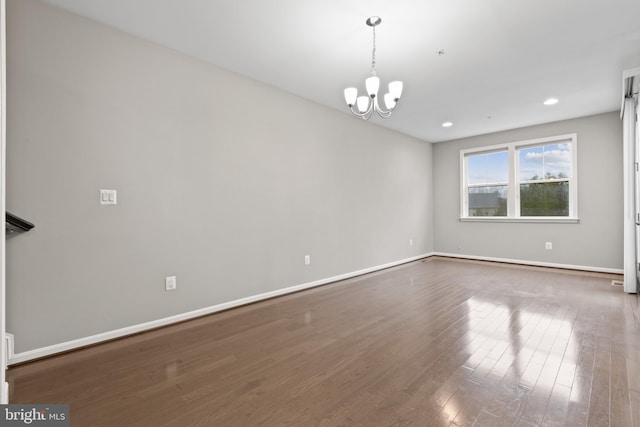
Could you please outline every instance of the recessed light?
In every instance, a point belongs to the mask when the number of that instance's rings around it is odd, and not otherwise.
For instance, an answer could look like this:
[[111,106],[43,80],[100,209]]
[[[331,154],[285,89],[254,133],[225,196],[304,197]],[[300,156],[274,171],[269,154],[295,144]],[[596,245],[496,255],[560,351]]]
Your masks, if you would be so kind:
[[543,104],[548,106],[550,105],[554,105],[558,103],[560,101],[556,98],[547,98],[543,103]]
[[442,122],[442,127],[450,127],[454,124],[452,122],[448,121],[443,123]]

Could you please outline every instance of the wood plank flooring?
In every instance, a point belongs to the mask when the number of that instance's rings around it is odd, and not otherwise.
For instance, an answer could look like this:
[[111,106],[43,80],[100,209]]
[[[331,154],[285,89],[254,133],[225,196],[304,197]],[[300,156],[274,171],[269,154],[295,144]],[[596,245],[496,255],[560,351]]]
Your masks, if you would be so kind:
[[609,283],[620,276],[437,258],[432,258],[221,313],[9,369],[11,403],[70,403],[72,426],[576,426],[640,426],[640,312],[637,295],[629,295]]

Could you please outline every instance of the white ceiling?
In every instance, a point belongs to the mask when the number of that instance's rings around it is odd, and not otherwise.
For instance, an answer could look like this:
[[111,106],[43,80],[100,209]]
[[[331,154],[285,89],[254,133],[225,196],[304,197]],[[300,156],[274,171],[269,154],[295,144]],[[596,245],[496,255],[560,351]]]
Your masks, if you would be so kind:
[[[344,87],[356,85],[362,91],[370,70],[372,34],[365,21],[369,16],[379,15],[383,22],[377,29],[377,73],[384,85],[392,80],[404,80],[405,92],[396,110],[390,119],[371,118],[379,124],[430,142],[435,142],[604,112],[619,110],[621,103],[623,70],[640,66],[640,0],[630,0],[341,0],[45,0],[50,3],[141,37],[186,53],[349,114],[342,95]],[[548,97],[557,97],[561,101],[551,108],[541,103]],[[453,121],[454,127],[442,128],[443,121]],[[436,54],[443,48],[445,55]]]

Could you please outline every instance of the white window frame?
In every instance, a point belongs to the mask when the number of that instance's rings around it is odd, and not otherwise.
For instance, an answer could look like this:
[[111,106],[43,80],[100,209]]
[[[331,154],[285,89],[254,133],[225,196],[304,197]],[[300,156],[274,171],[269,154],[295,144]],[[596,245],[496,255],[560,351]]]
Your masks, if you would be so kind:
[[[460,152],[460,220],[476,222],[544,222],[575,223],[579,222],[578,207],[577,133],[507,143],[462,150]],[[545,183],[567,181],[569,185],[569,216],[520,216],[520,196],[519,161],[518,150],[520,149],[568,142],[571,146],[571,170],[570,177],[566,179],[540,180]],[[468,185],[467,168],[467,157],[474,155],[485,154],[507,150],[508,154],[507,210],[507,216],[469,216],[468,195],[469,187],[485,186],[490,184],[474,185]]]

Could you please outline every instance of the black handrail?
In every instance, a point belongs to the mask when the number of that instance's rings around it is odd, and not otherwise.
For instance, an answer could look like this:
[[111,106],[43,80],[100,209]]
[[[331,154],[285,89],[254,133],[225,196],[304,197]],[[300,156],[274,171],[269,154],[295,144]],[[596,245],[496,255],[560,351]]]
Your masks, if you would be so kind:
[[8,235],[17,231],[19,232],[23,232],[31,230],[35,225],[17,216],[10,213],[11,212],[6,212],[6,219],[5,226],[6,234]]

